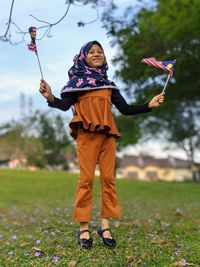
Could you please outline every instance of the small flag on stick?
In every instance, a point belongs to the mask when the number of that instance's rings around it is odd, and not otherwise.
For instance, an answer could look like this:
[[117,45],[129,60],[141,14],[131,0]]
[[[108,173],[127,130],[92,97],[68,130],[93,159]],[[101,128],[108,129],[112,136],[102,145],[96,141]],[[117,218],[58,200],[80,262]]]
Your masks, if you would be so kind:
[[152,66],[156,68],[161,69],[165,71],[168,71],[169,72],[166,83],[165,84],[162,92],[164,92],[168,83],[169,79],[173,76],[174,63],[175,65],[176,60],[163,61],[159,61],[154,58],[143,58],[141,62]]
[[43,78],[43,74],[40,61],[38,54],[36,43],[36,27],[30,27],[29,29],[29,33],[31,38],[31,42],[32,43],[28,44],[28,49],[31,51],[35,52],[35,53],[37,57],[38,62],[41,75],[42,80]]
[[163,69],[161,70],[169,71],[171,77],[172,75],[173,77],[173,68],[176,61],[176,60],[163,61],[159,61],[154,58],[143,58],[141,62],[155,67],[156,68]]

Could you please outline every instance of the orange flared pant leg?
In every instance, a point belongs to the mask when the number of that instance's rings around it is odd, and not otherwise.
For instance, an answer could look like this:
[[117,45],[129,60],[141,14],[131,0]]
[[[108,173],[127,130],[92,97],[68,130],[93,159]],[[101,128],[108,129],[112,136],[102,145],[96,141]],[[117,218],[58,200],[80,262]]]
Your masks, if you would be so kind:
[[80,129],[78,133],[77,142],[77,156],[79,161],[80,169],[80,174],[74,207],[74,220],[81,222],[86,222],[90,221],[91,217],[92,201],[92,194],[94,177],[95,169],[98,159],[99,161],[101,174],[101,182],[105,180],[107,181],[102,183],[102,210],[101,215],[107,215],[103,218],[120,217],[120,212],[114,184],[114,173],[115,151],[115,142],[114,138],[108,137],[105,135],[107,134],[86,132],[84,130]]
[[77,139],[77,155],[79,163],[80,170],[80,174],[76,196],[74,206],[74,220],[81,222],[86,222],[90,221],[91,216],[92,200],[92,194],[94,177],[95,169],[98,157],[98,153],[100,145],[96,139],[98,135],[94,133],[86,132],[82,129],[79,129]]
[[99,156],[100,177],[101,181],[102,196],[101,217],[104,218],[117,218],[121,217],[121,213],[118,200],[115,184],[115,175],[114,171],[115,165],[115,159],[116,147],[115,138],[107,136],[103,142]]

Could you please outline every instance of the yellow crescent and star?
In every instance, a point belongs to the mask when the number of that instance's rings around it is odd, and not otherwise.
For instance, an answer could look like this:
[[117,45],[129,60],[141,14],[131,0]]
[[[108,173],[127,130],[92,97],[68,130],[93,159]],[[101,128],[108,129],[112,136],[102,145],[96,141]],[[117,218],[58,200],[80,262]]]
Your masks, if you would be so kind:
[[169,69],[170,69],[174,66],[172,65],[174,64],[171,63],[167,64],[166,68],[167,67]]

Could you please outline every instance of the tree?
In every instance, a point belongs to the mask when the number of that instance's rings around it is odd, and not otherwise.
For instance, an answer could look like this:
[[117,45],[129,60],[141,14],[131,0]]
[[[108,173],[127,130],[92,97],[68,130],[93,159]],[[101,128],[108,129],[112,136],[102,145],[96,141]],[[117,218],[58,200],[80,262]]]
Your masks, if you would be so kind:
[[25,155],[27,159],[29,165],[34,165],[38,167],[43,168],[47,166],[47,165],[51,167],[60,166],[65,169],[68,169],[67,156],[67,151],[72,145],[67,135],[63,121],[61,116],[51,116],[47,113],[43,113],[36,111],[34,115],[29,117],[24,117],[22,121],[13,121],[4,125],[0,126],[0,153],[5,154],[9,156],[18,155]]
[[40,138],[45,150],[47,164],[51,166],[56,165],[63,165],[65,169],[68,169],[67,165],[65,153],[65,148],[70,145],[70,142],[66,133],[63,121],[60,115],[59,115],[54,118],[53,119],[46,115],[42,114],[40,117],[39,122],[39,129],[40,127],[39,136]]
[[45,168],[46,164],[47,166],[47,161],[46,156],[45,149],[42,142],[40,138],[32,136],[31,136],[29,137],[24,138],[24,147],[23,151],[27,158],[27,164],[33,166],[31,165],[36,166],[40,168]]
[[[168,132],[169,136],[168,139],[174,143],[176,147],[182,148],[185,152],[188,158],[189,162],[191,162],[191,167],[193,174],[193,180],[195,181],[199,181],[200,183],[199,176],[197,173],[196,167],[198,167],[198,171],[200,175],[200,170],[199,166],[194,163],[195,156],[196,150],[200,150],[200,137],[199,139],[200,126],[199,121],[200,111],[194,110],[193,107],[186,107],[186,108],[179,104],[179,108],[180,112],[173,115],[176,117],[169,123],[169,127],[170,131]],[[182,107],[183,109],[185,109],[181,111]]]
[[[167,92],[174,98],[174,96],[180,97],[182,101],[197,101],[200,97],[199,84],[200,86],[200,69],[197,68],[200,58],[200,37],[199,28],[200,20],[199,16],[200,6],[200,1],[178,0],[180,1],[169,0],[167,6],[165,1],[159,0],[156,7],[152,10],[142,9],[136,15],[131,13],[133,10],[129,8],[129,15],[134,17],[127,21],[115,20],[109,12],[105,18],[105,27],[107,27],[109,33],[113,38],[113,44],[117,44],[120,50],[113,62],[119,65],[117,73],[126,84],[130,94],[133,93],[137,96],[141,93],[141,97],[144,97],[144,93],[150,95],[156,91],[162,82],[166,79],[166,75],[162,72],[146,65],[141,64],[141,58],[153,56],[160,59],[177,59],[175,70],[175,79],[172,79],[171,89]],[[192,17],[187,15],[192,13]],[[178,99],[174,99],[176,103]],[[181,84],[181,90],[179,89]]]
[[8,157],[14,156],[18,156],[21,152],[23,149],[23,136],[22,138],[23,127],[19,124],[14,121],[10,122],[12,123],[7,123],[1,126],[0,129],[0,153],[5,155]]
[[[200,108],[200,68],[197,67],[200,65],[200,34],[199,30],[200,20],[199,14],[200,10],[200,2],[197,0],[172,0],[166,1],[162,0],[152,1],[151,7],[145,7],[135,10],[135,7],[127,9],[126,14],[123,18],[115,18],[113,13],[104,13],[104,25],[113,39],[112,44],[119,47],[114,63],[118,66],[117,74],[126,85],[126,94],[130,97],[134,97],[139,102],[144,101],[160,91],[166,79],[166,74],[162,71],[140,63],[142,58],[149,57],[154,57],[160,60],[177,59],[175,67],[175,75],[171,80],[167,90],[165,103],[160,108],[153,111],[143,122],[141,127],[146,129],[146,133],[150,133],[154,137],[164,137],[175,141],[179,144],[185,142],[191,138],[195,138],[196,142],[190,142],[193,152],[200,147],[195,145],[200,142],[199,129],[199,124],[196,119],[192,121],[194,131],[189,127],[185,127],[189,120],[184,117],[185,113],[199,114]],[[191,147],[187,147],[187,154],[191,153]],[[191,156],[189,160],[193,160]]]
[[141,132],[138,123],[138,118],[140,117],[135,116],[134,120],[131,115],[131,117],[126,117],[123,115],[116,115],[115,118],[116,123],[121,135],[120,139],[117,140],[117,146],[118,150],[120,150],[130,144],[136,144],[139,139],[141,138]]

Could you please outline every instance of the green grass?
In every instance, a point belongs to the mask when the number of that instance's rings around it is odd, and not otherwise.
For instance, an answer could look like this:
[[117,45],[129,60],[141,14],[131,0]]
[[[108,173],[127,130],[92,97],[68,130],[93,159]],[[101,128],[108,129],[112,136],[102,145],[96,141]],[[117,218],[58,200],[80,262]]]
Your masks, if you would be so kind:
[[[96,230],[99,226],[100,220],[99,214],[101,193],[99,179],[95,179],[91,228],[94,247],[91,251],[82,250],[77,246],[76,233],[79,225],[73,222],[72,218],[73,206],[77,183],[77,176],[63,172],[53,172],[39,171],[35,172],[0,170],[0,266],[18,267],[25,266],[86,266],[90,267],[97,266],[156,266],[160,267],[167,266],[200,266],[200,185],[189,183],[178,183],[144,182],[128,180],[116,180],[116,184],[121,206],[123,217],[119,219],[111,219],[111,226],[114,236],[117,241],[117,247],[113,250],[106,249],[96,234]],[[35,252],[40,252],[41,256],[37,258]],[[187,264],[183,265],[185,260]]]

